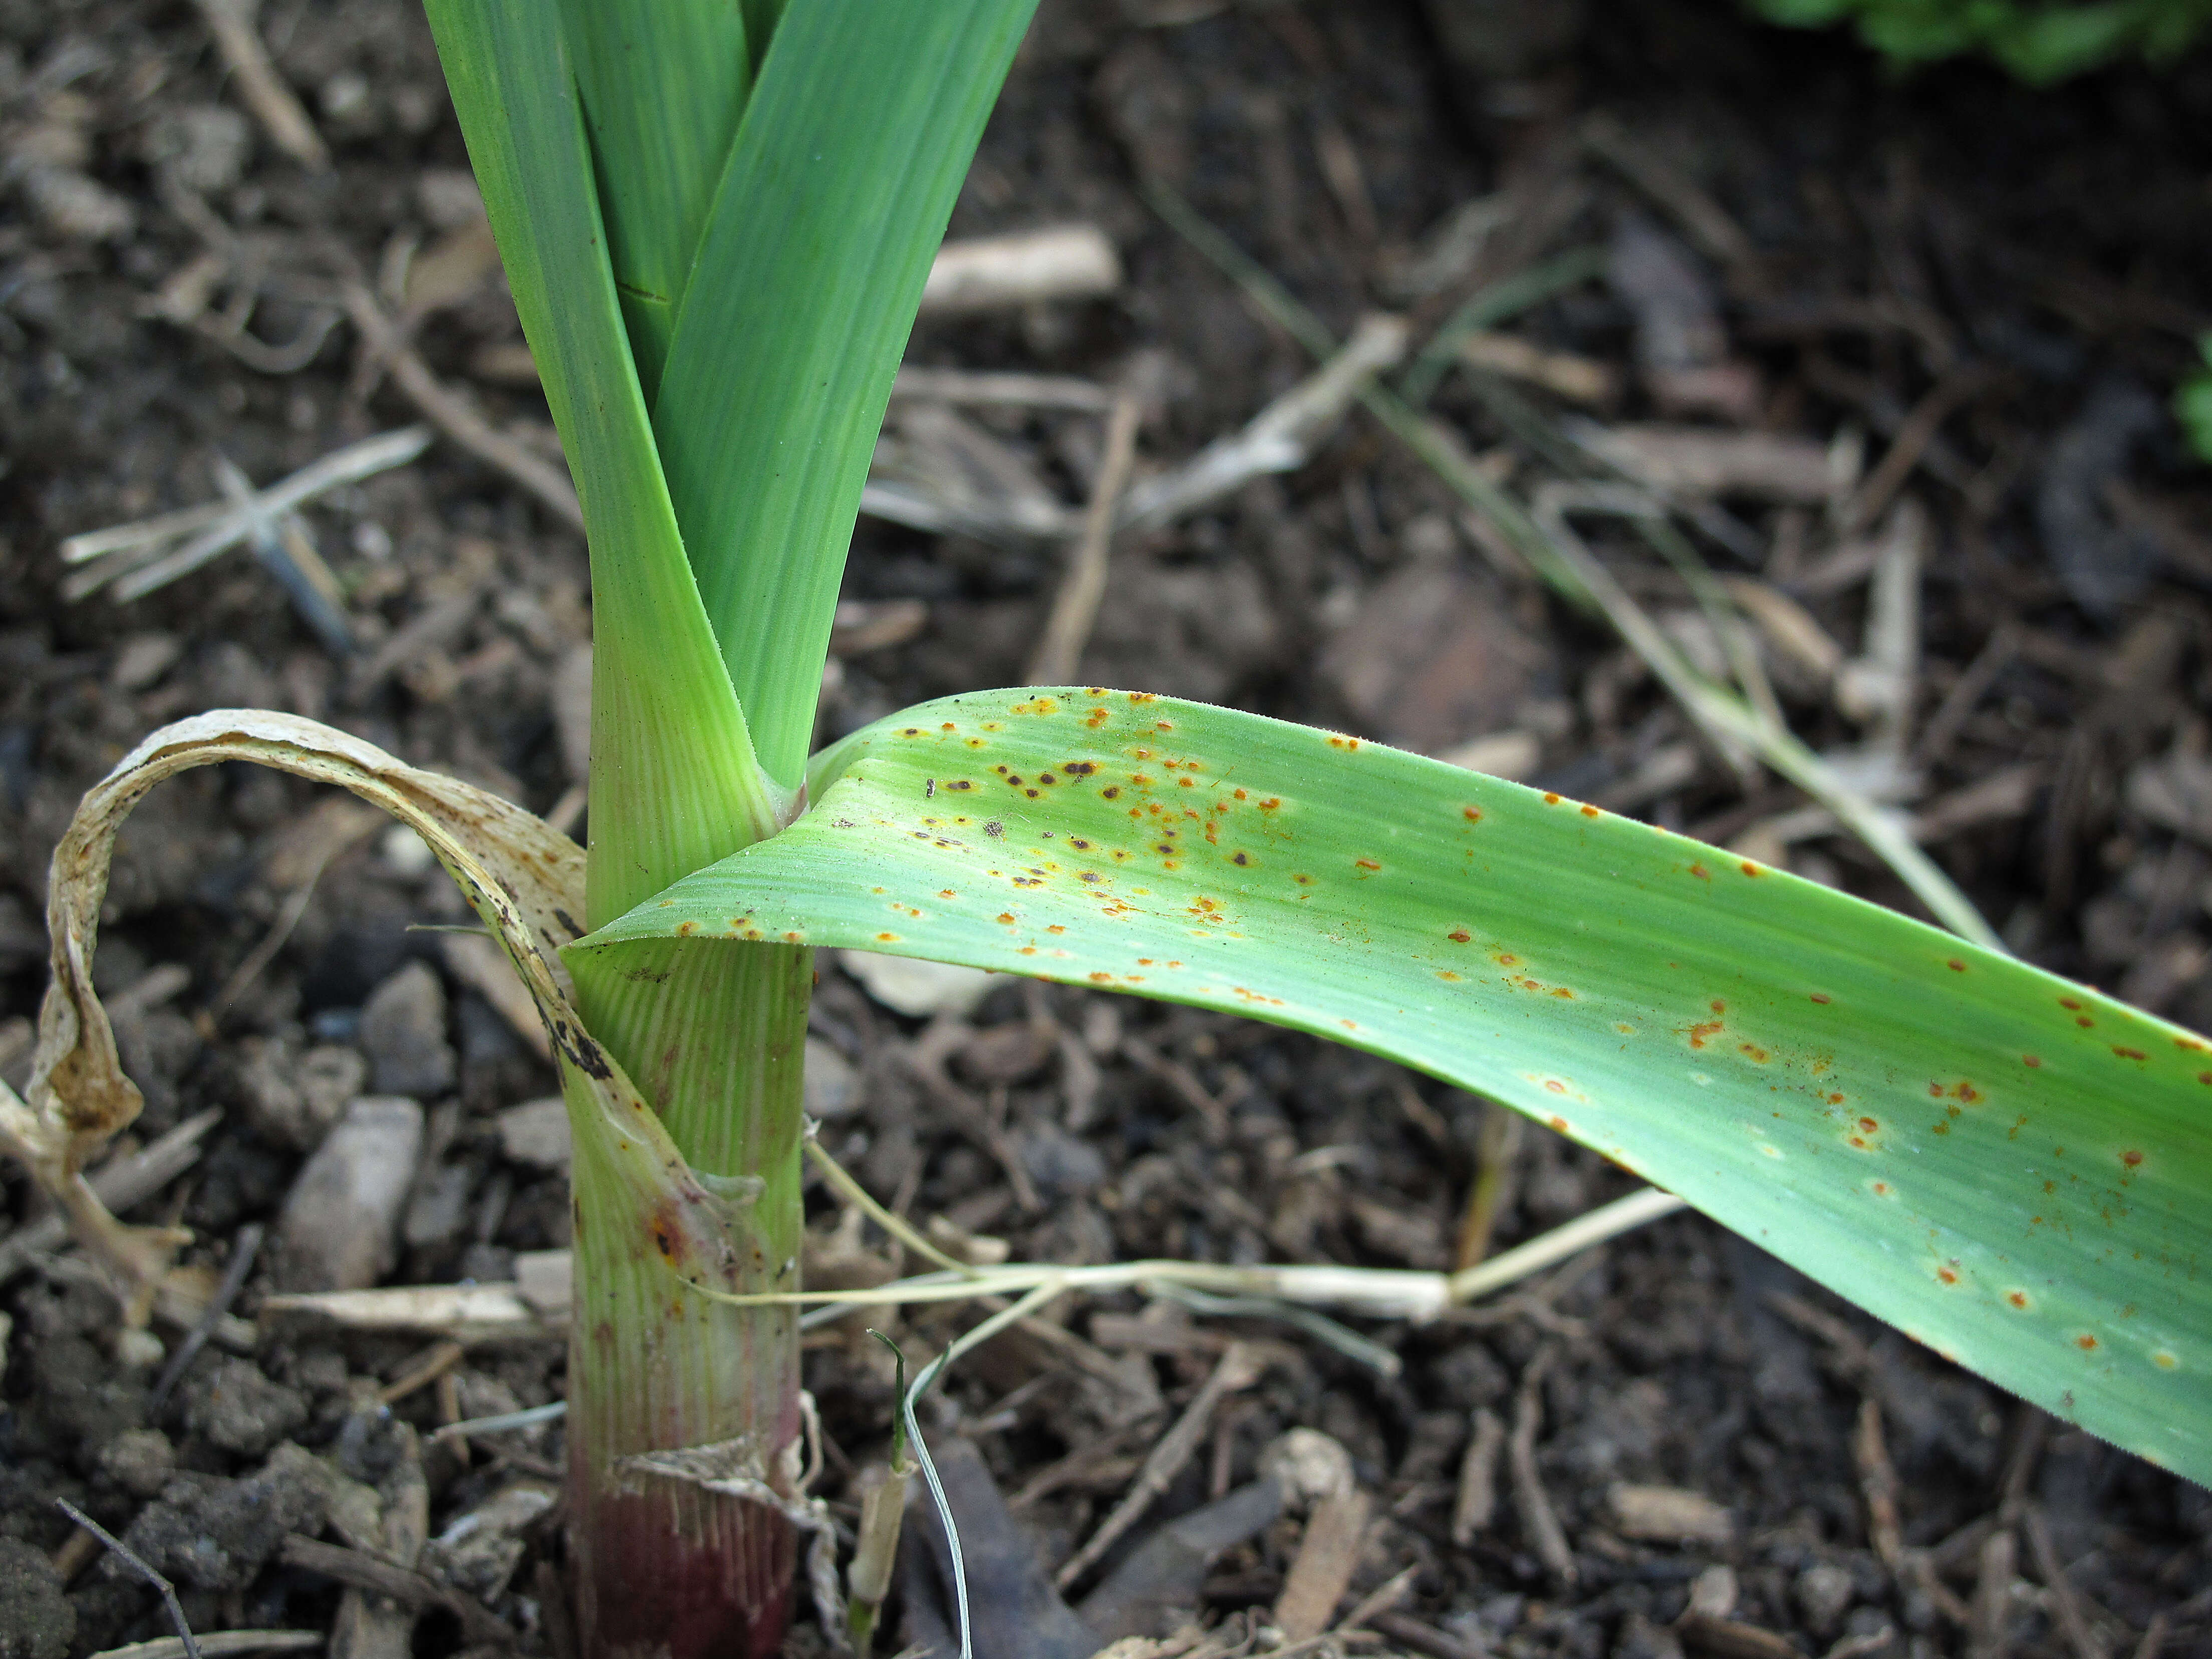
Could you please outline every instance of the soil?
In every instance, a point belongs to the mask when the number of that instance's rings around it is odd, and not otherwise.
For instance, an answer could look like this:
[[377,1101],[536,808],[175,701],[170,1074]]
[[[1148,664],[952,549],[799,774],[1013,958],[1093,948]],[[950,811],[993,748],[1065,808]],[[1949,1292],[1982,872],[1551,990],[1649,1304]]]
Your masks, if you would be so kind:
[[[2212,58],[2029,94],[1976,64],[1905,80],[1834,38],[1747,23],[1723,0],[1652,0],[1516,24],[1505,7],[1362,0],[1046,0],[953,219],[956,236],[1085,220],[1127,266],[1110,300],[924,324],[909,360],[1127,379],[1149,398],[1142,469],[1177,464],[1310,370],[1310,360],[1147,205],[1139,181],[1167,181],[1342,334],[1386,306],[1419,337],[1483,287],[1565,252],[1595,248],[1601,270],[1497,325],[1550,367],[1481,380],[1448,375],[1433,404],[1487,467],[1535,489],[1570,420],[1750,436],[1797,483],[1729,488],[1698,521],[1724,575],[1759,579],[1810,625],[1759,644],[1795,731],[1841,751],[1887,734],[1894,799],[2014,950],[2212,1029],[2212,475],[2187,456],[2162,404],[2212,322]],[[48,850],[80,793],[161,722],[207,707],[288,708],[555,812],[579,779],[573,687],[588,636],[581,540],[510,477],[441,440],[413,462],[322,496],[303,516],[342,589],[348,656],[293,605],[270,565],[235,550],[131,604],[64,597],[61,539],[219,497],[225,459],[261,485],[417,413],[334,296],[357,273],[387,298],[434,252],[465,259],[465,159],[420,12],[408,0],[267,0],[258,22],[336,161],[319,175],[280,153],[243,103],[199,13],[155,0],[0,0],[0,1073],[20,1085],[44,963]],[[1140,1459],[1247,1338],[1264,1363],[1105,1567],[1239,1490],[1285,1431],[1322,1431],[1346,1452],[1375,1516],[1345,1605],[1412,1570],[1352,1651],[1670,1659],[2212,1656],[2212,1498],[1989,1388],[1846,1307],[1746,1243],[1678,1215],[1453,1322],[1362,1330],[1397,1358],[1254,1321],[1109,1298],[1073,1312],[1091,1363],[1008,1338],[951,1382],[932,1434],[968,1443],[1048,1565],[1066,1559],[1125,1492]],[[88,1654],[168,1631],[159,1601],[53,1506],[64,1498],[119,1534],[176,1582],[196,1630],[337,1628],[430,1657],[482,1643],[452,1612],[398,1613],[312,1565],[289,1532],[410,1558],[558,1654],[558,1429],[429,1442],[440,1423],[557,1400],[557,1343],[476,1346],[224,1327],[157,1402],[162,1363],[85,1270],[50,1247],[19,1250],[37,1206],[8,1174],[5,1400],[0,1401],[0,1654]],[[496,1279],[566,1238],[564,1182],[552,1152],[498,1113],[543,1098],[553,1077],[424,925],[453,921],[459,902],[406,839],[341,815],[305,785],[227,766],[185,775],[140,806],[120,846],[96,970],[148,1107],[131,1145],[219,1113],[182,1176],[134,1217],[191,1229],[209,1279],[276,1225],[311,1150],[341,1133],[396,1135],[417,1161],[394,1233],[358,1269],[390,1285]],[[1449,1265],[1472,1182],[1499,1176],[1503,1247],[1630,1189],[1604,1162],[1415,1075],[1267,1026],[1071,990],[1009,984],[935,1024],[895,1014],[826,970],[814,1025],[850,1068],[824,1143],[885,1197],[1017,1256]],[[1758,769],[1711,753],[1634,655],[1471,528],[1455,498],[1380,428],[1355,416],[1297,470],[1118,546],[1084,672],[1489,763],[1914,910],[1873,855]],[[850,642],[822,715],[834,736],[915,699],[1021,680],[1064,556],[1057,544],[930,534],[863,518],[845,584],[863,618],[923,620]],[[528,453],[550,453],[542,399],[515,380],[514,311],[497,283],[462,283],[416,325],[419,361]],[[1266,1616],[1321,1520],[1286,1515],[1169,1573],[1164,1628]],[[859,1469],[884,1455],[890,1380],[873,1344],[815,1338],[807,1357],[830,1449],[821,1491],[849,1522]],[[1093,415],[968,411],[977,441],[1079,507],[1099,465]],[[1617,520],[1579,520],[1600,556],[1686,647],[1709,649],[1690,591]],[[1456,1544],[1451,1528],[1472,1437],[1495,1421],[1494,1512]],[[820,1266],[887,1271],[882,1243],[837,1234],[818,1188]],[[914,1082],[914,1065],[945,1062],[993,1133]],[[275,1250],[255,1261],[232,1313],[305,1270]],[[1875,574],[1919,555],[1917,615]],[[956,1316],[914,1315],[911,1348],[940,1346]]]

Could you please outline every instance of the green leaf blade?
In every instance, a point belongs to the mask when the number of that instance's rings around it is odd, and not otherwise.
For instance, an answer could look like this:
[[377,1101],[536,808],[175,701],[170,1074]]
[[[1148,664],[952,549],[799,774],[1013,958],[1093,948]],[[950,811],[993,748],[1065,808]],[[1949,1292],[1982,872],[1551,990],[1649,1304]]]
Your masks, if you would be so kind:
[[815,767],[816,809],[784,833],[687,879],[571,951],[675,934],[846,946],[936,958],[1232,1010],[1366,1048],[1509,1103],[1629,1166],[1945,1354],[2084,1426],[2199,1480],[2212,1463],[2212,1056],[2201,1039],[2086,989],[1865,903],[1645,825],[1419,757],[1228,710],[1114,692],[985,693],[919,707],[836,745]]
[[516,306],[579,491],[592,561],[595,653],[591,781],[588,906],[592,921],[617,915],[676,878],[776,828],[784,802],[755,762],[750,738],[699,599],[660,467],[608,259],[590,155],[557,9],[527,0],[428,0],[428,14]]
[[805,760],[839,581],[866,473],[926,277],[984,123],[1036,0],[933,0],[927,4],[870,7],[862,29],[849,6],[794,5],[777,17],[685,289],[653,414],[655,431],[698,585],[764,766],[786,785],[796,785]]
[[562,0],[562,23],[587,124],[605,220],[609,254],[647,404],[657,391],[694,255],[744,108],[750,67],[744,18],[730,0],[654,0],[648,5],[603,3],[601,0]]

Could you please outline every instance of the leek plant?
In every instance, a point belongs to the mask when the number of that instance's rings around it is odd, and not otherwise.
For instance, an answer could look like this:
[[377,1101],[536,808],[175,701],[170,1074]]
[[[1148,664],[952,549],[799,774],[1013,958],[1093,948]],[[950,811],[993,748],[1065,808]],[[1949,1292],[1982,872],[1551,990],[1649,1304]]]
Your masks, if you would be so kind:
[[1341,736],[1142,693],[1066,687],[981,693],[922,705],[806,757],[839,575],[872,449],[936,242],[1034,1],[428,0],[456,108],[588,525],[596,650],[586,851],[507,805],[291,717],[222,711],[157,732],[88,797],[53,866],[53,970],[27,1105],[0,1095],[0,1127],[143,1304],[173,1237],[118,1227],[76,1176],[87,1152],[137,1115],[88,969],[113,825],[151,783],[185,766],[245,758],[344,785],[420,828],[510,953],[550,1027],[576,1136],[569,1444],[572,1581],[586,1657],[767,1653],[780,1643],[795,1573],[802,1043],[816,947],[906,954],[1238,1012],[1365,1048],[1515,1106],[1638,1172],[1941,1352],[2073,1421],[2197,1480],[2212,1476],[2212,1048],[2192,1034],[1915,921],[1600,809]]

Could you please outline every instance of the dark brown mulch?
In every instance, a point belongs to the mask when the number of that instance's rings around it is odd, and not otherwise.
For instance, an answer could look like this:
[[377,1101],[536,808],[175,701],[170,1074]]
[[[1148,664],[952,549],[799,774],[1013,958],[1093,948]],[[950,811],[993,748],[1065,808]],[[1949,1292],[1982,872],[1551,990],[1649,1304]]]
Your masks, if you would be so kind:
[[[1900,803],[2014,948],[2199,1029],[2212,1026],[2212,477],[2185,455],[2160,403],[2212,319],[2212,60],[2029,94],[1973,64],[1901,81],[1830,38],[1746,25],[1719,0],[1601,9],[1578,40],[1492,42],[1522,62],[1479,75],[1443,48],[1450,6],[1305,3],[1047,4],[987,136],[955,235],[1082,219],[1121,251],[1130,277],[1112,301],[926,325],[914,361],[946,367],[1138,374],[1158,394],[1143,436],[1147,466],[1183,459],[1249,416],[1310,366],[1138,190],[1170,182],[1342,333],[1365,309],[1406,311],[1425,332],[1482,286],[1569,249],[1601,249],[1606,274],[1502,325],[1550,357],[1553,387],[1448,377],[1434,406],[1487,463],[1531,490],[1554,474],[1547,439],[1577,420],[1807,441],[1881,477],[1875,514],[1844,531],[1855,497],[1735,490],[1706,518],[1706,556],[1811,625],[1761,635],[1793,729],[1818,749],[1898,736],[1848,665],[1894,641],[1869,584],[1884,539],[1918,523],[1923,552]],[[0,1072],[19,1082],[42,979],[46,852],[82,790],[150,727],[218,706],[272,706],[331,721],[550,811],[574,783],[560,690],[588,635],[580,542],[501,473],[440,445],[307,512],[360,648],[340,661],[258,564],[235,552],[148,599],[65,602],[56,547],[64,536],[214,498],[218,453],[264,483],[416,416],[331,313],[333,281],[466,249],[465,163],[419,14],[404,0],[270,1],[260,27],[337,159],[304,173],[243,113],[198,13],[145,0],[0,3]],[[1285,1430],[1333,1437],[1380,1517],[1352,1574],[1352,1601],[1410,1566],[1385,1650],[1672,1658],[2212,1655],[2212,1498],[2007,1399],[1695,1218],[1677,1218],[1542,1281],[1501,1310],[1418,1329],[1369,1328],[1403,1363],[1388,1376],[1326,1341],[1123,1297],[1072,1316],[1091,1364],[1009,1339],[956,1373],[932,1432],[968,1440],[1048,1563],[1068,1556],[1115,1504],[1227,1336],[1260,1341],[1267,1359],[1124,1547],[1243,1487]],[[824,1131],[830,1149],[909,1213],[1004,1239],[1017,1255],[1443,1265],[1486,1165],[1504,1171],[1498,1243],[1512,1243],[1627,1189],[1591,1155],[1531,1125],[1510,1146],[1489,1107],[1389,1065],[1231,1018],[1036,986],[1009,986],[933,1030],[825,971],[815,1032],[861,1085]],[[98,964],[147,1106],[142,1140],[216,1108],[222,1120],[142,1216],[176,1218],[211,1277],[240,1228],[270,1222],[331,1115],[352,1093],[404,1096],[425,1108],[415,1179],[386,1283],[494,1279],[567,1237],[562,1179],[501,1138],[497,1115],[552,1080],[528,1046],[416,925],[459,907],[435,871],[301,787],[234,768],[195,773],[153,795],[125,836]],[[1896,880],[1780,784],[1709,754],[1642,665],[1467,527],[1455,500],[1378,428],[1355,419],[1305,467],[1118,548],[1086,675],[1455,750],[1911,908]],[[340,1592],[281,1540],[329,1523],[351,1490],[414,1478],[401,1424],[425,1429],[557,1399],[556,1346],[471,1348],[441,1379],[379,1405],[428,1356],[418,1343],[225,1330],[159,1409],[114,1344],[114,1310],[51,1251],[11,1252],[0,1406],[0,1652],[76,1655],[165,1632],[158,1602],[87,1557],[53,1498],[164,1554],[196,1628],[329,1627]],[[914,700],[1019,678],[1057,574],[1057,549],[927,535],[866,519],[846,590],[867,602],[922,600],[912,638],[854,652],[824,705],[828,735]],[[546,1640],[558,1513],[536,1497],[559,1462],[558,1428],[419,1453],[433,1534],[495,1499],[516,1548],[489,1562],[432,1547],[424,1569]],[[543,452],[542,401],[512,381],[512,307],[479,284],[422,322],[422,360],[499,427]],[[890,1376],[872,1344],[817,1339],[809,1370],[835,1451],[824,1484],[834,1507],[889,1429]],[[1463,1547],[1449,1522],[1473,1426],[1484,1412],[1533,1436],[1566,1553],[1550,1562],[1502,1460],[1495,1515]],[[1276,1604],[1303,1526],[1287,1518],[1205,1559],[1181,1604],[1210,1621]],[[975,415],[973,427],[1069,502],[1097,465],[1091,416]],[[1705,647],[1690,594],[1626,530],[1585,520],[1601,556],[1693,651]],[[1635,1537],[1620,1486],[1686,1488],[1709,1500],[1703,1539]],[[208,1012],[326,854],[283,949],[218,1017]],[[944,1060],[996,1132],[983,1136],[908,1064]],[[1459,258],[1438,228],[1486,198],[1492,222]],[[416,1651],[456,1652],[469,1638],[434,1607]],[[2,1251],[33,1222],[12,1171]],[[284,1264],[258,1262],[237,1311],[250,1316]],[[909,1346],[940,1345],[953,1316],[915,1315]],[[1578,404],[1557,390],[1577,375],[1614,388]]]

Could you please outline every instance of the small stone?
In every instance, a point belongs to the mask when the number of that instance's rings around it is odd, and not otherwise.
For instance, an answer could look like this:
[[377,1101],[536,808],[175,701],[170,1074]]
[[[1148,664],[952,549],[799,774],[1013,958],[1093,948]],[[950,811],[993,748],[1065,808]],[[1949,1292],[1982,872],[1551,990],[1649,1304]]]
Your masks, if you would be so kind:
[[362,1008],[357,1042],[368,1059],[374,1092],[429,1099],[450,1091],[459,1073],[454,1053],[447,1036],[447,1001],[442,982],[428,963],[410,961],[376,988]]
[[167,1434],[156,1429],[136,1429],[123,1432],[101,1449],[98,1457],[99,1467],[112,1481],[136,1498],[149,1499],[157,1496],[168,1482],[176,1465],[174,1449]]
[[1042,1194],[1051,1199],[1086,1195],[1104,1183],[1107,1172],[1103,1158],[1096,1148],[1050,1121],[1040,1121],[1020,1137],[1019,1158]]
[[127,1373],[148,1371],[164,1362],[167,1351],[160,1338],[149,1329],[125,1326],[114,1333],[112,1346],[113,1356],[118,1370]]
[[1794,1595],[1808,1628],[1824,1638],[1832,1632],[1856,1596],[1856,1586],[1851,1572],[1841,1565],[1822,1562],[1808,1567],[1796,1578]]
[[975,1083],[985,1085],[1011,1085],[1026,1080],[1041,1070],[1057,1053],[1057,1042],[1051,1030],[1021,1020],[976,1031],[957,1053],[956,1062],[963,1074]]
[[33,167],[23,175],[20,186],[36,216],[51,233],[64,240],[95,242],[128,240],[137,228],[137,214],[130,201],[82,173],[68,167]]
[[252,149],[252,130],[244,114],[219,104],[196,104],[173,110],[155,122],[146,140],[146,159],[158,166],[167,166],[178,181],[198,194],[207,195],[228,189],[240,179]]
[[456,1588],[487,1601],[502,1594],[526,1547],[521,1533],[553,1507],[558,1494],[552,1486],[518,1481],[505,1487],[484,1503],[460,1515],[425,1547],[417,1565]]
[[406,1208],[401,1234],[406,1244],[416,1249],[444,1245],[459,1235],[466,1220],[476,1172],[469,1164],[444,1164],[428,1172],[416,1186]]
[[[572,1156],[571,1133],[566,1103],[557,1095],[505,1109],[497,1114],[495,1121],[502,1152],[508,1161],[547,1172],[568,1170]],[[811,1083],[813,1039],[808,1039],[808,1073]]]
[[1612,1659],[1682,1659],[1682,1648],[1675,1632],[1663,1626],[1655,1625],[1642,1613],[1632,1613],[1624,1620],[1613,1647]]
[[1733,1568],[1724,1564],[1715,1564],[1700,1571],[1692,1582],[1688,1598],[1688,1612],[1711,1620],[1726,1620],[1735,1612],[1738,1598],[1738,1581]]
[[425,219],[437,230],[452,230],[483,222],[487,217],[482,198],[472,174],[465,167],[427,167],[416,175],[416,199]]
[[411,879],[428,874],[435,866],[437,855],[413,827],[395,822],[378,839],[378,857],[389,870],[404,878]]
[[1274,1479],[1282,1491],[1286,1509],[1301,1510],[1324,1498],[1350,1492],[1355,1484],[1351,1455],[1339,1441],[1316,1430],[1294,1427],[1265,1447],[1257,1463],[1260,1474]]
[[289,1038],[247,1038],[243,1041],[244,1058],[238,1079],[249,1123],[264,1140],[305,1152],[315,1150],[343,1115],[349,1102],[362,1093],[368,1079],[368,1063],[356,1049],[341,1044],[320,1044],[301,1052]]
[[258,1366],[245,1358],[227,1357],[187,1384],[184,1419],[188,1428],[217,1447],[246,1456],[259,1456],[306,1424],[309,1416],[307,1403],[298,1392],[269,1380]]
[[917,1018],[947,1013],[963,1017],[974,1012],[991,988],[991,976],[981,969],[848,949],[837,952],[841,967],[860,982],[874,1000],[896,1012]]
[[279,1279],[286,1289],[308,1291],[368,1288],[389,1271],[396,1258],[396,1229],[416,1169],[423,1138],[423,1109],[411,1099],[373,1096],[358,1098],[301,1171],[279,1216]]
[[1729,1510],[1699,1492],[1682,1488],[1620,1483],[1610,1487],[1607,1497],[1619,1532],[1626,1537],[1643,1541],[1667,1543],[1725,1543],[1733,1537],[1733,1523]]
[[823,1121],[848,1115],[861,1105],[860,1074],[832,1044],[811,1035],[805,1042],[805,1103],[808,1116]]
[[183,641],[174,634],[155,632],[137,635],[126,639],[119,647],[109,672],[110,683],[118,690],[127,692],[142,691],[159,681],[178,660],[183,652]]
[[17,1539],[0,1538],[0,1659],[65,1659],[76,1636],[76,1611],[64,1595],[61,1578],[43,1552]]
[[[185,1471],[174,1476],[157,1500],[141,1511],[124,1534],[124,1542],[156,1571],[204,1590],[241,1589],[255,1577],[290,1531],[315,1534],[324,1524],[329,1498],[328,1473],[312,1454],[288,1442],[276,1449],[262,1469],[249,1478],[231,1480]],[[127,1577],[129,1570],[111,1555],[100,1570],[108,1577]]]
[[518,1295],[543,1317],[556,1322],[567,1321],[573,1291],[573,1255],[568,1249],[519,1252],[514,1258],[513,1268]]

